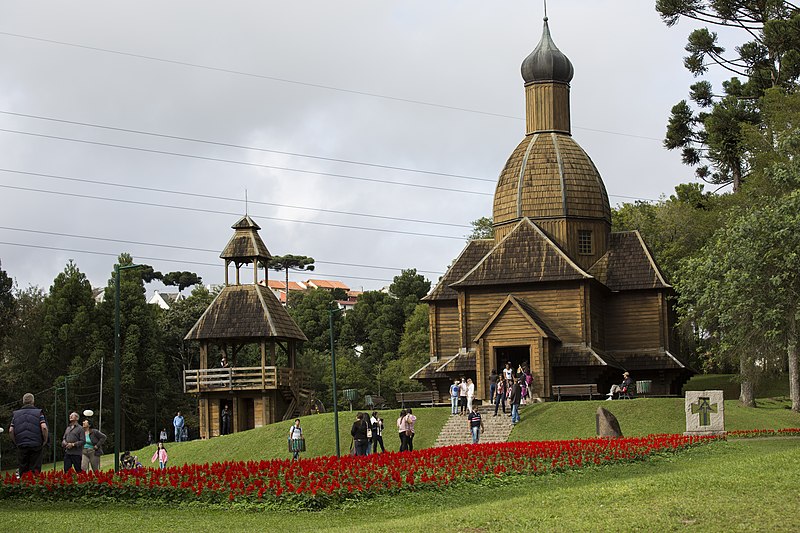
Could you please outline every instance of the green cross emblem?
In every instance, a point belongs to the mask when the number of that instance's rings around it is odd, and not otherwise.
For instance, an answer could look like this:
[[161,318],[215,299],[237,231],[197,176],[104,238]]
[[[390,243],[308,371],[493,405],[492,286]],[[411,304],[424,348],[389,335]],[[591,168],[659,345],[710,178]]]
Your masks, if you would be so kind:
[[718,404],[710,404],[710,398],[699,397],[697,404],[691,404],[691,410],[692,414],[700,414],[700,426],[707,426],[711,425],[710,414],[718,412]]

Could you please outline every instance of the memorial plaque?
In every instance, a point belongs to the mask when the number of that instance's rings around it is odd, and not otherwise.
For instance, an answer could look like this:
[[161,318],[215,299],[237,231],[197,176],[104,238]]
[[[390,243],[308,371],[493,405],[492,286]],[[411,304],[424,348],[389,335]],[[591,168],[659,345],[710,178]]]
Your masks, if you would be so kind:
[[707,391],[687,391],[685,398],[686,428],[685,435],[720,435],[725,433],[724,422],[724,413],[723,390],[709,390]]

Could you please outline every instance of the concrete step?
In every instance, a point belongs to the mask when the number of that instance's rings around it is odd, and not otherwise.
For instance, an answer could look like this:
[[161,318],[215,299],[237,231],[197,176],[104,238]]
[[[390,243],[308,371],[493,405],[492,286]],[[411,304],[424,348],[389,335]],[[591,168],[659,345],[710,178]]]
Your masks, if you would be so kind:
[[[481,413],[484,428],[479,441],[488,443],[493,442],[506,442],[513,428],[510,417],[499,412],[498,416],[494,416],[494,406],[479,406],[477,410]],[[463,444],[472,442],[466,415],[452,415],[443,427],[436,441],[435,446],[445,446]]]

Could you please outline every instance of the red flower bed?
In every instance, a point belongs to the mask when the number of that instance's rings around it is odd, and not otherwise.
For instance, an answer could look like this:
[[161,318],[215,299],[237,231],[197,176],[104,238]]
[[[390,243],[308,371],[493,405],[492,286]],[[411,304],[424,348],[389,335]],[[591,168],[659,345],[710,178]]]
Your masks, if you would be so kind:
[[781,429],[765,429],[743,430],[728,431],[726,436],[733,438],[745,438],[768,437],[779,437],[800,436],[800,428],[785,428]]
[[640,460],[657,453],[677,451],[717,437],[690,437],[678,435],[652,435],[647,437],[611,439],[581,439],[562,441],[512,442],[495,444],[463,445],[428,449],[407,453],[393,452],[362,457],[320,457],[296,461],[282,460],[194,464],[160,470],[147,468],[119,472],[67,474],[60,471],[50,471],[34,476],[28,473],[20,479],[7,475],[0,485],[0,498],[63,500],[91,499],[97,497],[125,500],[222,502],[227,501],[258,502],[301,502],[308,507],[320,507],[335,501],[407,490],[443,487],[456,483],[514,474],[540,474],[624,461]]

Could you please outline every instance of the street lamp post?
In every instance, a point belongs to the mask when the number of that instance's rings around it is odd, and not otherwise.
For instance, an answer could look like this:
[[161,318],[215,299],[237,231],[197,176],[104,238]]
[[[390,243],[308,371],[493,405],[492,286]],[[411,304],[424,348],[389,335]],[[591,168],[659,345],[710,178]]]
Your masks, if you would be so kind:
[[2,427],[0,427],[0,472],[2,472],[2,433],[4,432],[4,428]]
[[119,472],[119,460],[121,421],[121,404],[120,381],[120,274],[122,270],[134,269],[143,266],[135,264],[120,266],[118,263],[115,267],[115,321],[114,364],[114,410],[115,414],[114,419],[114,463],[115,471]]
[[337,388],[336,381],[336,365],[335,360],[333,319],[334,313],[338,311],[338,309],[329,309],[330,340],[332,364],[332,386],[333,400],[334,422],[335,440],[336,454],[338,458],[340,455],[340,443],[338,417]]

